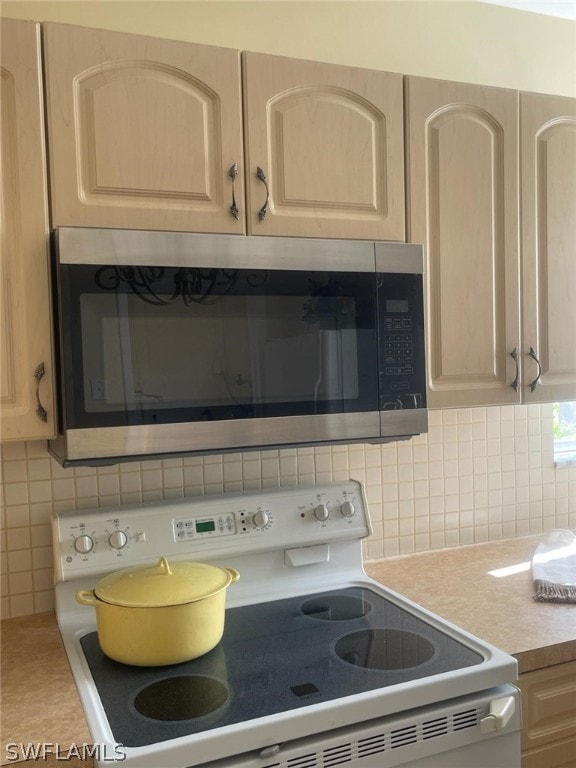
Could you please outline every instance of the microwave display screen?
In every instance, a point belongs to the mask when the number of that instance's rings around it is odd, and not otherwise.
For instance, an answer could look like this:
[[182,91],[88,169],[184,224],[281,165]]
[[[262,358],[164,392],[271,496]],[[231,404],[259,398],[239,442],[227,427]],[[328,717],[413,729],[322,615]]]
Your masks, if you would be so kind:
[[408,300],[404,299],[387,299],[385,303],[386,310],[385,308],[386,313],[396,314],[405,313],[409,313],[409,304]]

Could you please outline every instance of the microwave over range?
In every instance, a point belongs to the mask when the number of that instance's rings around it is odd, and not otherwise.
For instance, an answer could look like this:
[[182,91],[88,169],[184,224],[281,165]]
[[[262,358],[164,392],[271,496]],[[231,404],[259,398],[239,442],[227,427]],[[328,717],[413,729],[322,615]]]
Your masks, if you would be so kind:
[[50,443],[50,451],[64,465],[94,465],[164,456],[354,442],[374,443],[402,439],[427,431],[422,246],[400,243],[197,234],[172,232],[77,228],[60,228],[53,233],[54,276],[60,407],[60,435]]

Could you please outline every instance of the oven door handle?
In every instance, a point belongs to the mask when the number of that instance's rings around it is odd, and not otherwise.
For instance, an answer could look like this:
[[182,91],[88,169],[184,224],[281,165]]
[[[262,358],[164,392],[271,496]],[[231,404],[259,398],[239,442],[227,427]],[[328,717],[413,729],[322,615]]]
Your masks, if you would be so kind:
[[489,713],[480,719],[480,729],[482,734],[488,734],[496,731],[500,731],[504,729],[512,717],[515,711],[515,698],[512,696],[491,700]]

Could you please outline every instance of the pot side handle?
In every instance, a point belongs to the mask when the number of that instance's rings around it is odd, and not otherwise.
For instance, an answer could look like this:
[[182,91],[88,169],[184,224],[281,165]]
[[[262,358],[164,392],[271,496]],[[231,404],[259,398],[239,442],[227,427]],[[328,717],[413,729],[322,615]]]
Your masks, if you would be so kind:
[[76,593],[76,601],[83,605],[95,606],[101,602],[95,595],[93,590],[81,590]]
[[227,567],[223,570],[225,570],[229,573],[231,577],[231,581],[234,582],[238,581],[240,578],[240,573],[236,570],[232,568]]

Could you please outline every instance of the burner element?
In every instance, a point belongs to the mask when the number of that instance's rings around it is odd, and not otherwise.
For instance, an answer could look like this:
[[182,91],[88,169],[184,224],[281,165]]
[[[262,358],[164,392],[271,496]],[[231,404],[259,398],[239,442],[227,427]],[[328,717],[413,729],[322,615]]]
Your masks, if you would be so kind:
[[337,641],[335,648],[337,655],[345,661],[351,664],[369,669],[388,670],[406,669],[424,664],[435,655],[435,647],[428,639],[418,634],[404,630],[376,628],[354,632],[344,636]]
[[228,699],[228,692],[226,686],[218,680],[209,677],[193,675],[169,677],[159,680],[145,687],[135,696],[134,705],[139,714],[154,720],[171,721],[188,720],[206,715],[220,708]]
[[341,621],[357,619],[367,614],[370,610],[370,606],[368,602],[362,598],[338,595],[324,595],[319,597],[308,600],[303,604],[301,609],[303,613],[311,618],[328,621]]

